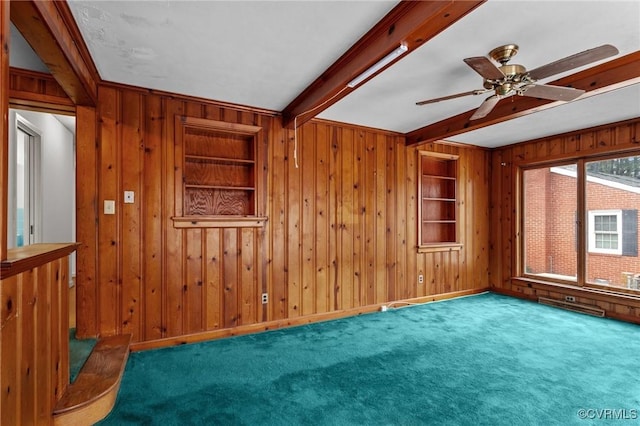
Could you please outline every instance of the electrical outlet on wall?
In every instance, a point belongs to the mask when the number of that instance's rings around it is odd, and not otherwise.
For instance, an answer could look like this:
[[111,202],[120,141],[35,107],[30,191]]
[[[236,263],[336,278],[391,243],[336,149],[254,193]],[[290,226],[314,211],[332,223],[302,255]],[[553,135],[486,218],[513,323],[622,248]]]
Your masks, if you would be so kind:
[[268,302],[268,293],[262,293],[262,304],[267,304]]
[[424,282],[424,275],[420,274],[419,276],[418,274],[418,282],[419,284],[423,284]]

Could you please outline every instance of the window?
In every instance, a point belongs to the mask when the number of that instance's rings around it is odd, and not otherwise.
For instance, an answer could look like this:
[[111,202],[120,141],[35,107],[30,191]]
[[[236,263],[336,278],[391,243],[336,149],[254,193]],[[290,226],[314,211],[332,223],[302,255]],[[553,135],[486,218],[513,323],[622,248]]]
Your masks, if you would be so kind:
[[622,222],[621,218],[622,210],[611,210],[599,211],[589,211],[588,218],[589,231],[588,236],[588,252],[619,255],[622,253],[621,248],[621,226]]
[[532,168],[522,170],[522,221],[519,225],[522,232],[521,274],[554,280],[575,282],[579,285],[607,287],[632,291],[640,291],[640,259],[638,255],[638,207],[640,203],[640,155],[599,159],[581,159],[574,163]]
[[523,174],[523,225],[525,238],[524,251],[524,272],[547,278],[575,281],[577,277],[576,224],[577,185],[575,177],[577,163],[556,167],[548,167],[525,170]]

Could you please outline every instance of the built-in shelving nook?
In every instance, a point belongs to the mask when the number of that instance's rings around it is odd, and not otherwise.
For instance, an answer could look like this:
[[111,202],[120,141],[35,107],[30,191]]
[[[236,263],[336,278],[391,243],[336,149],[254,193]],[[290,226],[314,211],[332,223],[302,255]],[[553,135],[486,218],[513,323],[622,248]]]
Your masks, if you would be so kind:
[[458,213],[457,191],[458,161],[458,156],[424,151],[419,151],[419,190],[420,201],[418,205],[418,215],[420,222],[418,233],[419,237],[419,251],[427,251],[459,250],[461,246],[458,241],[457,223]]
[[176,169],[176,189],[183,192],[176,194],[176,215],[173,219],[175,227],[228,227],[261,226],[266,218],[260,216],[257,208],[260,187],[259,170],[263,169],[260,159],[257,140],[263,128],[255,126],[182,116],[176,116],[175,136],[176,148],[176,164],[182,164],[182,169]]

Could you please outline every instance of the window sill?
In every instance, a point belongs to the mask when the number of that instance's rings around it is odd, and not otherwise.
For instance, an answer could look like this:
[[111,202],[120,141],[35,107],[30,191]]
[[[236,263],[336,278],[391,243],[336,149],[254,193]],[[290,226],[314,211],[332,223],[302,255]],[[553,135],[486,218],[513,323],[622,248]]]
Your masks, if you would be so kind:
[[588,283],[585,285],[581,285],[575,282],[571,283],[566,281],[562,282],[529,277],[513,277],[511,280],[518,283],[528,285],[541,285],[555,287],[559,289],[576,290],[592,295],[613,296],[628,300],[640,301],[640,292],[623,288],[613,288],[606,286],[602,286],[595,284]]
[[268,218],[267,217],[251,216],[185,216],[181,217],[172,217],[174,228],[256,228],[263,227]]
[[418,253],[428,253],[439,252],[456,251],[460,251],[463,246],[461,243],[454,243],[447,242],[443,243],[437,243],[425,245],[418,246]]

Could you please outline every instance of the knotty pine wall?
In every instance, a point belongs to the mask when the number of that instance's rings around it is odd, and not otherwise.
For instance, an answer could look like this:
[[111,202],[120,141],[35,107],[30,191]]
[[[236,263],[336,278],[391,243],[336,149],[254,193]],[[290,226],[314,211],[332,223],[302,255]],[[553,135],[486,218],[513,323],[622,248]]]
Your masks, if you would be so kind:
[[492,230],[490,234],[490,282],[492,290],[516,296],[535,300],[539,297],[548,297],[564,300],[565,295],[575,296],[578,303],[598,306],[606,311],[606,315],[629,321],[640,322],[640,302],[637,298],[620,295],[616,295],[577,286],[553,285],[517,278],[518,272],[517,264],[520,253],[516,229],[517,215],[516,199],[519,167],[531,164],[542,164],[559,160],[568,160],[584,157],[620,153],[640,155],[640,118],[632,120],[508,146],[494,150],[491,159],[492,176],[491,181],[491,218]]
[[[278,115],[119,86],[103,85],[98,90],[98,108],[77,107],[77,233],[80,243],[77,270],[77,331],[80,336],[132,333],[134,343],[159,341],[171,344],[327,318],[334,314],[355,314],[392,301],[430,297],[455,292],[467,293],[487,288],[489,261],[489,152],[478,148],[438,144],[406,148],[402,135],[314,120],[298,129],[297,169],[294,160],[294,131],[282,128]],[[263,228],[235,228],[175,229],[171,218],[175,213],[176,191],[173,126],[175,114],[263,127],[260,140],[266,160],[264,174],[266,191],[258,204],[258,214],[269,217]],[[417,152],[420,148],[460,155],[461,251],[417,254]],[[116,199],[116,215],[102,215],[103,199]],[[135,190],[136,204],[122,204],[123,190]],[[261,305],[261,293],[269,294],[269,304]],[[425,284],[418,284],[417,274],[425,274]]]
[[65,256],[49,262],[32,267],[22,272],[0,280],[0,349],[2,356],[0,360],[0,425],[42,425],[53,424],[52,412],[55,405],[64,392],[69,382],[68,293],[68,258]]

